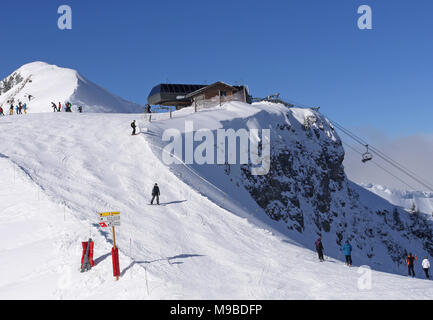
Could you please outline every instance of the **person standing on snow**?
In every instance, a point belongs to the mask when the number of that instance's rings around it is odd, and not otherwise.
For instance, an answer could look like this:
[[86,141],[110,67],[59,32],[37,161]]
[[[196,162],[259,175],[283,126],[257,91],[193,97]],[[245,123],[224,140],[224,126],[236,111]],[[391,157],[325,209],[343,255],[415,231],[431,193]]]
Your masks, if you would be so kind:
[[319,237],[315,244],[317,253],[318,253],[319,258],[320,262],[324,262],[325,261],[323,251],[324,251],[324,247],[323,246],[321,237]]
[[4,111],[2,107],[0,105],[0,114],[1,116],[5,116],[4,113]]
[[409,255],[406,260],[406,261],[408,265],[408,272],[409,276],[415,277],[414,264],[415,261],[418,260],[417,255],[413,256],[412,253],[409,253]]
[[52,104],[53,112],[57,112],[57,106],[53,101]]
[[346,242],[342,247],[342,250],[345,256],[346,260],[346,265],[350,267],[352,266],[352,256],[351,258],[352,252],[352,248],[351,244],[347,241]]
[[25,103],[24,102],[23,107],[24,114],[27,114],[27,104]]
[[425,273],[427,279],[431,278],[429,276],[430,263],[428,259],[428,257],[427,257],[423,260],[422,265],[423,269]]
[[58,111],[59,112],[61,112],[62,106],[61,102],[59,102]]
[[14,113],[14,106],[11,104],[9,111],[9,115],[13,115]]
[[160,205],[159,199],[160,195],[160,190],[157,183],[156,185],[155,183],[155,185],[152,191],[152,197],[151,204],[152,206],[155,199],[155,197],[157,201],[157,205]]
[[131,124],[131,126],[133,129],[132,135],[136,135],[136,128],[137,128],[136,124],[136,120],[134,120]]
[[151,111],[151,107],[148,103],[146,106],[146,113],[149,113],[147,114],[153,113]]

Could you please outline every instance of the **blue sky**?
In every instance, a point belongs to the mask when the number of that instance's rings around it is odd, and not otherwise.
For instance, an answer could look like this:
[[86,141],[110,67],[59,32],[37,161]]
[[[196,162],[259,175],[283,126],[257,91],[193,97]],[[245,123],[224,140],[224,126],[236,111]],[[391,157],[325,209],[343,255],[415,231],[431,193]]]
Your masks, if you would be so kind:
[[[152,86],[162,82],[198,83],[219,81],[248,84],[253,95],[259,97],[278,92],[288,99],[308,105],[318,105],[325,114],[350,128],[374,128],[382,130],[392,137],[416,134],[433,134],[433,58],[433,1],[427,0],[406,1],[352,0],[216,1],[194,0],[174,1],[112,0],[36,1],[27,0],[1,3],[0,19],[2,23],[0,65],[0,79],[22,65],[37,60],[76,69],[86,77],[125,99],[144,104]],[[73,30],[63,32],[57,28],[57,8],[63,4],[71,5],[73,13]],[[371,6],[373,13],[373,30],[361,30],[357,29],[358,7],[364,4]]]

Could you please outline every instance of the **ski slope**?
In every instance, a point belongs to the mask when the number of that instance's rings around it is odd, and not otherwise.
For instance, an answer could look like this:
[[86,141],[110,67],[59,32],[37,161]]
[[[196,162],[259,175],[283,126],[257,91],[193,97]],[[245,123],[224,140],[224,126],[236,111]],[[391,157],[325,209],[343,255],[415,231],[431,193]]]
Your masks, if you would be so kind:
[[[244,208],[230,196],[220,205],[203,194],[212,194],[213,186],[202,192],[187,183],[160,161],[154,150],[152,131],[142,127],[142,134],[131,137],[129,123],[135,119],[141,121],[141,115],[113,114],[39,114],[0,118],[0,238],[0,254],[2,273],[8,275],[0,280],[0,298],[5,299],[432,299],[433,289],[429,281],[372,271],[372,290],[360,290],[358,285],[361,275],[356,268],[349,269],[340,261],[330,258],[324,263],[318,263],[316,254],[285,236],[270,219],[247,216],[247,209],[242,216],[224,208],[235,208],[239,214]],[[97,212],[109,210],[122,211],[122,226],[118,228],[117,242],[120,249],[122,276],[117,284],[112,277],[110,250],[111,234],[97,227]],[[79,273],[81,255],[80,242],[87,241],[90,236],[95,240],[95,258],[98,264],[91,272],[84,274]],[[149,206],[151,188],[156,181],[160,186],[162,207]]]

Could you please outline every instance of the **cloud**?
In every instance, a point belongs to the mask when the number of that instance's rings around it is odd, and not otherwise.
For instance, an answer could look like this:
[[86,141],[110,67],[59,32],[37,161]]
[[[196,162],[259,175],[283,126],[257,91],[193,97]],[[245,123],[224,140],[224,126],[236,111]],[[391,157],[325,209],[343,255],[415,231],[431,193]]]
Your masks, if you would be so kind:
[[[396,161],[424,180],[433,188],[433,135],[417,135],[392,138],[377,129],[364,129],[353,130],[361,136],[373,146],[392,159]],[[366,164],[362,163],[360,154],[352,150],[345,143],[346,157],[344,162],[346,173],[351,181],[358,183],[369,183],[378,184],[394,188],[405,190],[411,189],[425,191],[433,191],[415,181],[400,171],[396,169],[376,155],[373,161]],[[344,142],[352,146],[361,153],[365,152],[365,148],[342,134],[340,135]],[[385,170],[391,172],[394,176],[386,172]]]

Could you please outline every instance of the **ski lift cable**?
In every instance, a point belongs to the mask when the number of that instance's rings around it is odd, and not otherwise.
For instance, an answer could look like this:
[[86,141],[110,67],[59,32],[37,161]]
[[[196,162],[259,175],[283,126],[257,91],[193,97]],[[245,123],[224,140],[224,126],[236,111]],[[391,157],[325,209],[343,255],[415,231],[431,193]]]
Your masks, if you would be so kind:
[[[330,122],[336,127],[354,140],[360,144],[364,146],[367,146],[376,153],[379,157],[384,158],[389,162],[393,162],[393,166],[396,166],[400,168],[398,169],[406,172],[404,173],[409,173],[410,175],[415,177],[419,180],[423,181],[423,185],[424,184],[430,185],[426,181],[415,173],[393,159],[382,152],[377,148],[371,145],[367,142],[361,138],[357,136],[352,132],[342,126],[342,125],[335,121],[327,117]],[[431,188],[431,186],[428,187]]]
[[433,188],[430,183],[425,180],[402,165],[373,146],[369,145],[369,144],[346,129],[336,122],[335,122],[328,118],[338,129],[350,137],[354,140],[362,145],[367,146],[380,158],[405,174],[421,185],[425,187],[431,191],[433,191]]
[[[402,183],[408,187],[413,190],[417,190],[412,186],[410,185],[402,179],[397,176],[379,164],[375,161],[372,161],[373,165],[374,164],[382,170],[384,171]],[[355,152],[361,155],[362,155],[362,153],[352,146],[345,142],[342,143]]]
[[[412,176],[416,177],[418,180],[423,181],[423,184],[430,185],[426,180],[415,173],[400,163],[396,161],[382,152],[377,148],[369,144],[364,140],[360,138],[338,123],[328,118],[330,121],[342,131],[343,131],[358,142],[363,145],[368,147],[381,158],[386,158],[388,162],[389,161],[393,162],[394,164],[393,165],[399,167],[408,173]],[[428,187],[431,189],[431,186]]]
[[[361,145],[368,148],[373,151],[373,153],[412,179],[424,187],[433,192],[433,186],[428,182],[415,173],[382,152],[377,148],[371,145],[363,139],[359,137],[349,130],[345,128],[340,124],[322,113],[335,127],[344,133],[352,139]],[[290,102],[296,107],[306,109],[312,109],[312,107],[303,104],[288,100]],[[394,175],[387,170],[375,162],[374,163],[378,166],[389,173],[394,176]],[[399,177],[399,181],[402,181]],[[405,184],[409,186],[406,182]],[[412,186],[411,188],[415,190]]]
[[[373,165],[374,164],[382,170],[384,171],[402,183],[408,187],[413,190],[417,190],[412,186],[410,185],[406,182],[388,170],[379,164],[375,161],[372,161]],[[344,144],[355,152],[361,155],[363,154],[357,150],[353,147],[347,143],[343,142]]]
[[[380,158],[387,162],[406,175],[424,187],[433,192],[433,186],[423,178],[418,175],[407,168],[384,153],[377,148],[369,144],[368,142],[354,134],[354,133],[347,129],[337,122],[333,120],[324,114],[322,113],[335,127],[344,133],[352,139],[361,145],[370,148],[373,152],[375,154]],[[302,104],[297,103],[298,106]],[[306,107],[311,108],[312,107]]]
[[[374,152],[377,156],[389,164],[405,174],[406,175],[421,185],[431,191],[433,191],[433,187],[427,182],[413,174],[409,171],[404,169],[404,167],[400,166],[396,162],[391,159],[387,159],[390,157],[384,156],[380,153]],[[350,136],[351,135],[346,132],[342,130],[344,133]],[[356,141],[363,145],[362,143],[353,138]]]

